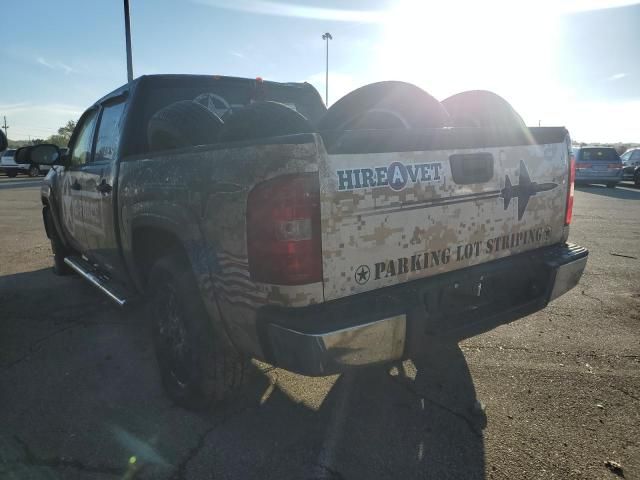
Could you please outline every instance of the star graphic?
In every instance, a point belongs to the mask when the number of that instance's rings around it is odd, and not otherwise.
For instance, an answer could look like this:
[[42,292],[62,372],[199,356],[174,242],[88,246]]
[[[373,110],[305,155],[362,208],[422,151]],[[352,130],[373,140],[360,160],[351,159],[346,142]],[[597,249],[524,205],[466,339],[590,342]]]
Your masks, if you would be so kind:
[[356,271],[356,282],[360,284],[365,284],[368,280],[370,275],[370,271],[369,267],[365,265],[361,265]]

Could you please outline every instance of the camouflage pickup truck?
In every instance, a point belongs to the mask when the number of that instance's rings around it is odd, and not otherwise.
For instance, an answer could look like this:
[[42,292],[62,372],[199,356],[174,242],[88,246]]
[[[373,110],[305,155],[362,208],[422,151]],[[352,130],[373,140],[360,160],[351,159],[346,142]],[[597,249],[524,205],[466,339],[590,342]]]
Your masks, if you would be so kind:
[[327,110],[311,85],[215,76],[156,75],[141,77],[100,99],[83,114],[63,156],[53,144],[30,147],[17,152],[17,161],[53,165],[42,187],[43,220],[54,254],[54,271],[61,274],[77,272],[120,306],[144,301],[165,389],[174,401],[189,408],[201,408],[240,385],[249,357],[306,375],[325,375],[360,366],[393,361],[418,355],[433,342],[466,338],[539,310],[577,284],[586,265],[588,251],[567,242],[572,213],[574,170],[566,128],[528,128],[507,102],[488,91],[463,92],[440,102],[416,86],[401,82],[380,82],[353,91]]

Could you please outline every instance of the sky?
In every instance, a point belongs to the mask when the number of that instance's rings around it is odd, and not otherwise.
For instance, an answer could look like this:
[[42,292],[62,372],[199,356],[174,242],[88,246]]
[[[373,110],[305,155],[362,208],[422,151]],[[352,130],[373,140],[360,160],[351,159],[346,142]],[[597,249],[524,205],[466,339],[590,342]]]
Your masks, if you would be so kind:
[[[219,74],[280,81],[308,81],[325,97],[325,44],[321,34],[329,31],[333,37],[329,45],[329,104],[361,85],[383,80],[400,80],[414,83],[440,100],[463,90],[488,89],[507,99],[529,125],[566,126],[576,142],[640,142],[640,0],[367,0],[130,0],[134,76],[159,73]],[[1,11],[3,40],[0,44],[0,127],[6,115],[10,139],[47,138],[70,119],[75,119],[96,100],[127,81],[122,0],[4,0]]]

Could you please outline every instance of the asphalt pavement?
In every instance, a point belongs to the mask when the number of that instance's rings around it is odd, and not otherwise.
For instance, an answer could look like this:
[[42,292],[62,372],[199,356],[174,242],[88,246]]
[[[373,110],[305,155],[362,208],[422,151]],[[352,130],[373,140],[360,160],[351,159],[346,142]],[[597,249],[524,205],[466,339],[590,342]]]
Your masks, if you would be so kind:
[[428,356],[391,367],[379,367],[341,376],[308,378],[254,362],[247,386],[236,398],[205,413],[193,414],[171,404],[162,392],[141,307],[121,312],[79,277],[56,277],[51,271],[51,251],[43,230],[37,179],[0,179],[0,478],[5,479],[360,479],[402,478],[407,479],[569,479],[640,479],[640,190],[628,184],[612,190],[600,186],[578,187],[570,240],[590,248],[589,263],[579,286],[540,312],[458,344],[438,345]]

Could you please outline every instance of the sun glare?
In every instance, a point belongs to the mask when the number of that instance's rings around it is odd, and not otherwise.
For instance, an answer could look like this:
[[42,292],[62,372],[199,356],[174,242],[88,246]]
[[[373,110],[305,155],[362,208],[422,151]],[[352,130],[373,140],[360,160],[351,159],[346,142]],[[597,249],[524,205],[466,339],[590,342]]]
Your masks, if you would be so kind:
[[478,1],[427,2],[416,0],[405,0],[392,9],[384,26],[384,34],[380,44],[377,67],[396,78],[405,79],[421,86],[439,99],[464,90],[475,89],[491,89],[506,97],[516,97],[524,101],[535,102],[536,97],[548,95],[552,85],[548,77],[554,63],[554,43],[557,32],[558,19],[531,8],[526,10],[504,2]]

